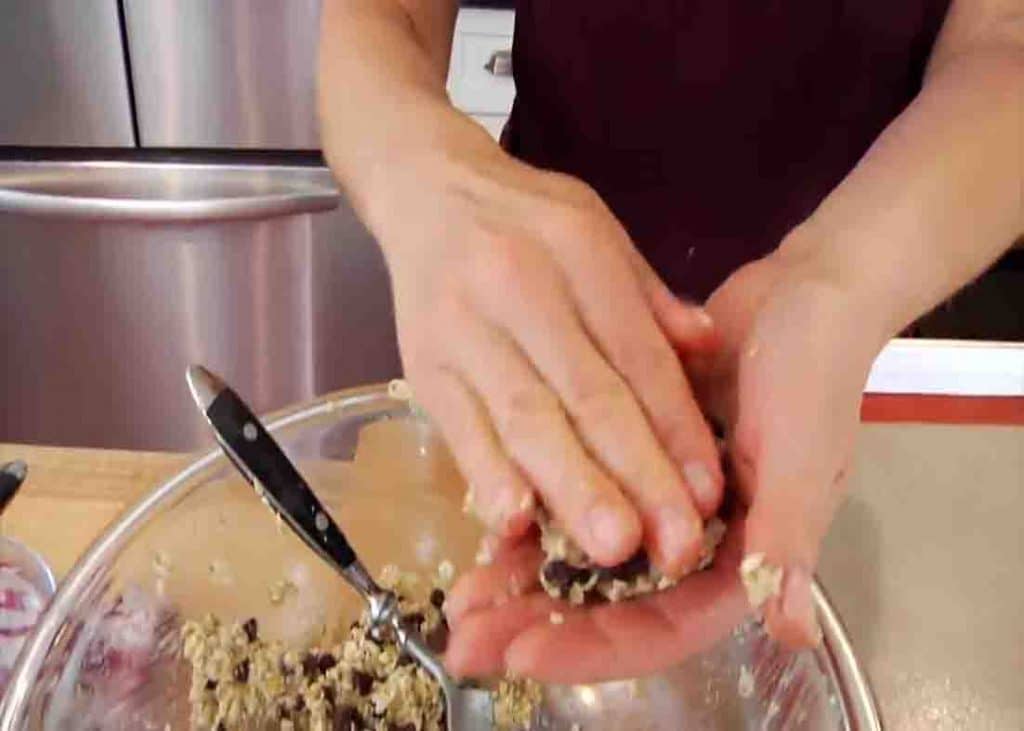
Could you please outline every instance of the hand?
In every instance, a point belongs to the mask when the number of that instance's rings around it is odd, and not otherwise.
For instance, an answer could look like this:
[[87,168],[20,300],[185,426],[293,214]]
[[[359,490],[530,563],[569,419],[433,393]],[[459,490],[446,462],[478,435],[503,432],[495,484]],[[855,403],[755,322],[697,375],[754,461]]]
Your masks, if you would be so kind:
[[715,358],[690,357],[687,368],[707,410],[728,427],[728,448],[737,486],[748,509],[744,541],[744,555],[764,554],[766,564],[783,569],[782,593],[763,606],[768,633],[792,648],[814,645],[820,636],[812,605],[811,580],[823,539],[844,493],[857,430],[862,392],[872,363],[888,336],[874,303],[859,302],[858,293],[828,266],[810,228],[795,230],[775,254],[737,270],[707,301],[725,344]]
[[480,130],[459,137],[459,145],[393,174],[391,216],[377,215],[373,227],[382,244],[392,276],[399,338],[406,374],[419,401],[439,425],[473,491],[475,509],[493,533],[508,537],[523,534],[534,518],[534,491],[583,549],[599,563],[611,565],[629,558],[643,542],[654,562],[669,575],[678,574],[699,560],[703,517],[714,513],[720,501],[722,478],[712,434],[694,400],[668,335],[697,347],[710,342],[712,329],[703,311],[678,302],[646,268],[622,227],[590,188],[575,179],[534,169],[511,159]]
[[[495,565],[468,575],[450,596],[450,619],[455,626],[446,662],[459,674],[509,671],[555,682],[585,682],[657,671],[713,644],[749,610],[737,577],[740,554],[765,553],[767,563],[784,568],[782,594],[764,605],[768,632],[791,648],[816,643],[817,629],[812,610],[810,580],[821,541],[841,497],[858,420],[860,397],[872,359],[884,340],[867,311],[811,257],[799,256],[785,245],[774,255],[739,269],[707,302],[723,342],[713,355],[689,355],[688,368],[702,403],[728,428],[730,452],[739,487],[750,513],[730,525],[728,537],[711,571],[686,578],[674,589],[620,605],[571,609],[535,591],[519,598],[508,598],[508,585],[534,585],[540,550],[526,543],[504,551]],[[548,621],[553,610],[566,616],[562,625]]]

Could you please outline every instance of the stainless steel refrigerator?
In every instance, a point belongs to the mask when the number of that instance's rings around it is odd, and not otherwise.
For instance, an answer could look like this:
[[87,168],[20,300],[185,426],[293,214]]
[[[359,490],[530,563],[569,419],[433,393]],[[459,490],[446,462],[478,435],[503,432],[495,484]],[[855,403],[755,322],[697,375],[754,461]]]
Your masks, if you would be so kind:
[[223,373],[259,410],[269,410],[339,387],[386,379],[400,373],[386,269],[375,244],[337,190],[319,158],[314,98],[318,0],[7,0],[0,23],[0,306],[0,441],[153,449],[189,449],[209,441],[185,391],[185,365],[198,360]]

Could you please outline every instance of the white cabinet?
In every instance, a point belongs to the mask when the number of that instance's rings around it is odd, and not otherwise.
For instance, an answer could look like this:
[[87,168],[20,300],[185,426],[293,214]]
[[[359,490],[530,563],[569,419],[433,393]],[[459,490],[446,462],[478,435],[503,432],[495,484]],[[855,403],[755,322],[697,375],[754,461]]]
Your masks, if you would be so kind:
[[505,123],[516,94],[511,69],[511,53],[514,24],[514,11],[467,8],[460,11],[455,29],[447,88],[450,98],[455,106],[471,115],[497,137]]

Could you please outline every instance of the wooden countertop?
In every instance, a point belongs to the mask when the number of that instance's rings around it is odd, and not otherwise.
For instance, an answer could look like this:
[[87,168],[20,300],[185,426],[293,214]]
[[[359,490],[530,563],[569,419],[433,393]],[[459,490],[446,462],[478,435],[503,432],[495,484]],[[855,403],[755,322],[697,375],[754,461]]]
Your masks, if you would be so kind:
[[[23,541],[44,556],[59,579],[68,571],[80,555],[111,521],[150,490],[179,471],[192,460],[193,455],[177,453],[16,445],[0,443],[0,464],[15,459],[24,459],[30,466],[30,475],[26,484],[0,520],[0,528],[5,534]],[[1024,425],[1024,398],[962,398],[943,396],[912,396],[875,394],[865,397],[861,418],[866,422],[906,423],[919,422],[957,424]]]
[[[1024,552],[1019,523],[1024,511],[1024,428],[1023,399],[960,399],[956,403],[889,396],[865,401],[864,419],[882,421],[863,428],[849,499],[841,508],[824,547],[819,576],[847,626],[855,649],[868,671],[888,729],[1024,728],[1024,581],[1021,568]],[[29,463],[29,479],[0,522],[3,532],[39,550],[60,578],[110,522],[148,491],[182,469],[192,459],[191,455],[0,444],[0,462],[20,458]],[[952,423],[941,425],[901,423],[938,417]]]
[[22,541],[43,555],[59,580],[107,525],[154,487],[181,470],[191,460],[188,454],[50,447],[0,444],[0,463],[22,458],[29,466],[29,475],[21,490],[0,519],[0,529],[6,535]]

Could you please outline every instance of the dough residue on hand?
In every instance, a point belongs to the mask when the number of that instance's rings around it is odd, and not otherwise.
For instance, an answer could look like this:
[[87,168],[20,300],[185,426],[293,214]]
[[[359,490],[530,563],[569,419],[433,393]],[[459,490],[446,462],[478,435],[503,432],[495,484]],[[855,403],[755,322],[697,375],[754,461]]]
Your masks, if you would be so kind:
[[761,553],[754,553],[744,557],[740,565],[739,573],[746,592],[749,604],[756,610],[772,597],[780,594],[783,575],[783,568],[765,563],[765,555]]

